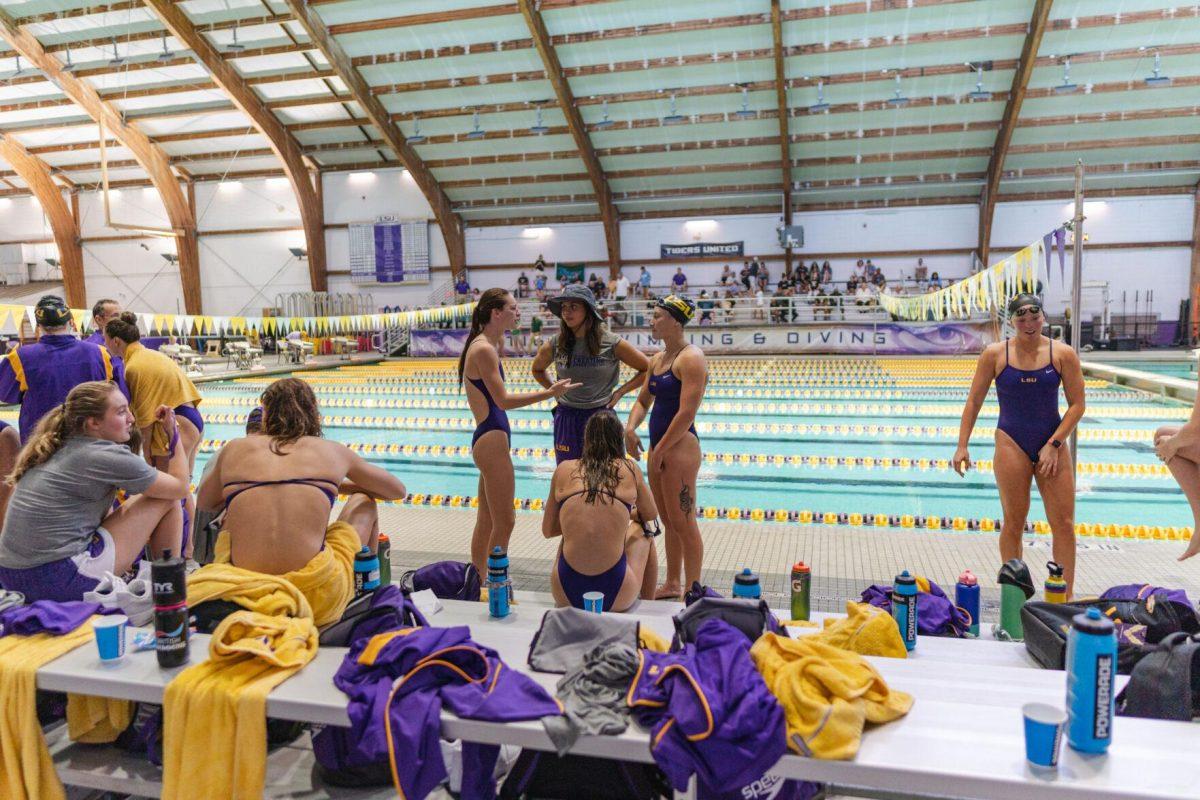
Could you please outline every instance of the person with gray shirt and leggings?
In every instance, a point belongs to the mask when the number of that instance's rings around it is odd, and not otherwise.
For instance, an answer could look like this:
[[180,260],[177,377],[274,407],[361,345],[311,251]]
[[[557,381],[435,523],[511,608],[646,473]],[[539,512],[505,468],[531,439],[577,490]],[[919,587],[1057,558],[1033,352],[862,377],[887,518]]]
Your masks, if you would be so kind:
[[[553,362],[558,380],[567,379],[580,385],[560,396],[553,412],[554,448],[557,463],[581,457],[585,426],[593,414],[605,408],[614,408],[624,395],[639,388],[649,367],[649,359],[632,345],[610,331],[602,320],[592,291],[585,286],[575,285],[566,288],[562,294],[547,300],[548,309],[562,320],[560,332],[539,347],[532,366],[533,378],[545,388],[552,386],[547,370]],[[621,364],[631,367],[635,373],[630,380],[618,387]]]

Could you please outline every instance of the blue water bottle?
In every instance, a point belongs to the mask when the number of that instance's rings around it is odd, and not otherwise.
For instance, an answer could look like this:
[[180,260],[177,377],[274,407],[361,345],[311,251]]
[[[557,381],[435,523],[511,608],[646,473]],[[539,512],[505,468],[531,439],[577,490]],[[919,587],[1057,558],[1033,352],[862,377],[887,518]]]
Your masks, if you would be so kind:
[[740,573],[735,576],[732,594],[736,598],[757,599],[761,598],[761,589],[758,576],[747,567]]
[[892,596],[892,615],[897,624],[907,651],[913,651],[917,643],[917,590],[915,578],[906,570],[896,576]]
[[1086,753],[1104,753],[1110,745],[1115,711],[1115,680],[1117,672],[1117,646],[1114,623],[1092,606],[1086,613],[1074,616],[1067,640],[1066,665],[1068,674],[1067,687],[1068,743],[1075,750]]
[[505,617],[509,614],[511,585],[509,581],[509,562],[505,549],[500,546],[495,546],[488,558],[487,567],[487,581],[489,612],[492,617],[501,618]]
[[355,557],[353,566],[356,595],[360,595],[379,588],[380,584],[380,567],[378,555],[371,553],[368,547],[364,545]]
[[977,577],[969,570],[964,570],[958,579],[955,589],[955,605],[967,612],[970,616],[971,622],[968,629],[971,636],[978,637],[980,630],[980,590]]

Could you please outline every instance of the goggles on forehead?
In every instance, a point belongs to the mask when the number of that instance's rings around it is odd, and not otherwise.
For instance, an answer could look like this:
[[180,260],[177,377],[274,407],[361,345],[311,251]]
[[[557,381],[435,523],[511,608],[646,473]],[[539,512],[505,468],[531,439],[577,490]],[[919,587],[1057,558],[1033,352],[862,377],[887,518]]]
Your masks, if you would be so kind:
[[1015,311],[1012,316],[1018,318],[1024,317],[1028,314],[1036,315],[1041,313],[1042,309],[1040,305],[1030,305],[1021,308]]

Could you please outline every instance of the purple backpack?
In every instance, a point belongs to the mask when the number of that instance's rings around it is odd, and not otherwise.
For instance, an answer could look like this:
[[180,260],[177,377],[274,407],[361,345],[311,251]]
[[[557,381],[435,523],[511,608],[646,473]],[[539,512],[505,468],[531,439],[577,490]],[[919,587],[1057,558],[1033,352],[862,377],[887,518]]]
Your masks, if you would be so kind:
[[1144,584],[1128,584],[1108,588],[1099,598],[1103,600],[1126,600],[1143,601],[1152,596],[1160,597],[1164,600],[1179,604],[1191,610],[1195,610],[1185,591],[1178,589],[1172,589]]
[[478,602],[481,596],[481,582],[479,574],[473,564],[446,560],[432,563],[404,573],[400,579],[400,585],[408,593],[430,589],[438,598]]
[[[964,637],[972,621],[969,613],[963,609],[956,606],[936,583],[923,578],[918,578],[917,613],[919,634],[954,637]],[[893,586],[872,585],[862,592],[861,598],[863,602],[882,609],[890,613],[892,605],[891,598]],[[922,588],[927,585],[928,592]]]

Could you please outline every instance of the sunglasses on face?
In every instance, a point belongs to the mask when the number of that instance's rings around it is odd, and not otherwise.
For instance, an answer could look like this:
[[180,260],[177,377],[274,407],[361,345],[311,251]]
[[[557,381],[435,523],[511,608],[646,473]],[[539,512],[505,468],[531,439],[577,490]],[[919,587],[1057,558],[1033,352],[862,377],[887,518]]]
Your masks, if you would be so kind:
[[1022,318],[1029,314],[1036,315],[1040,314],[1042,310],[1040,306],[1032,305],[1017,310],[1013,315],[1015,318]]

